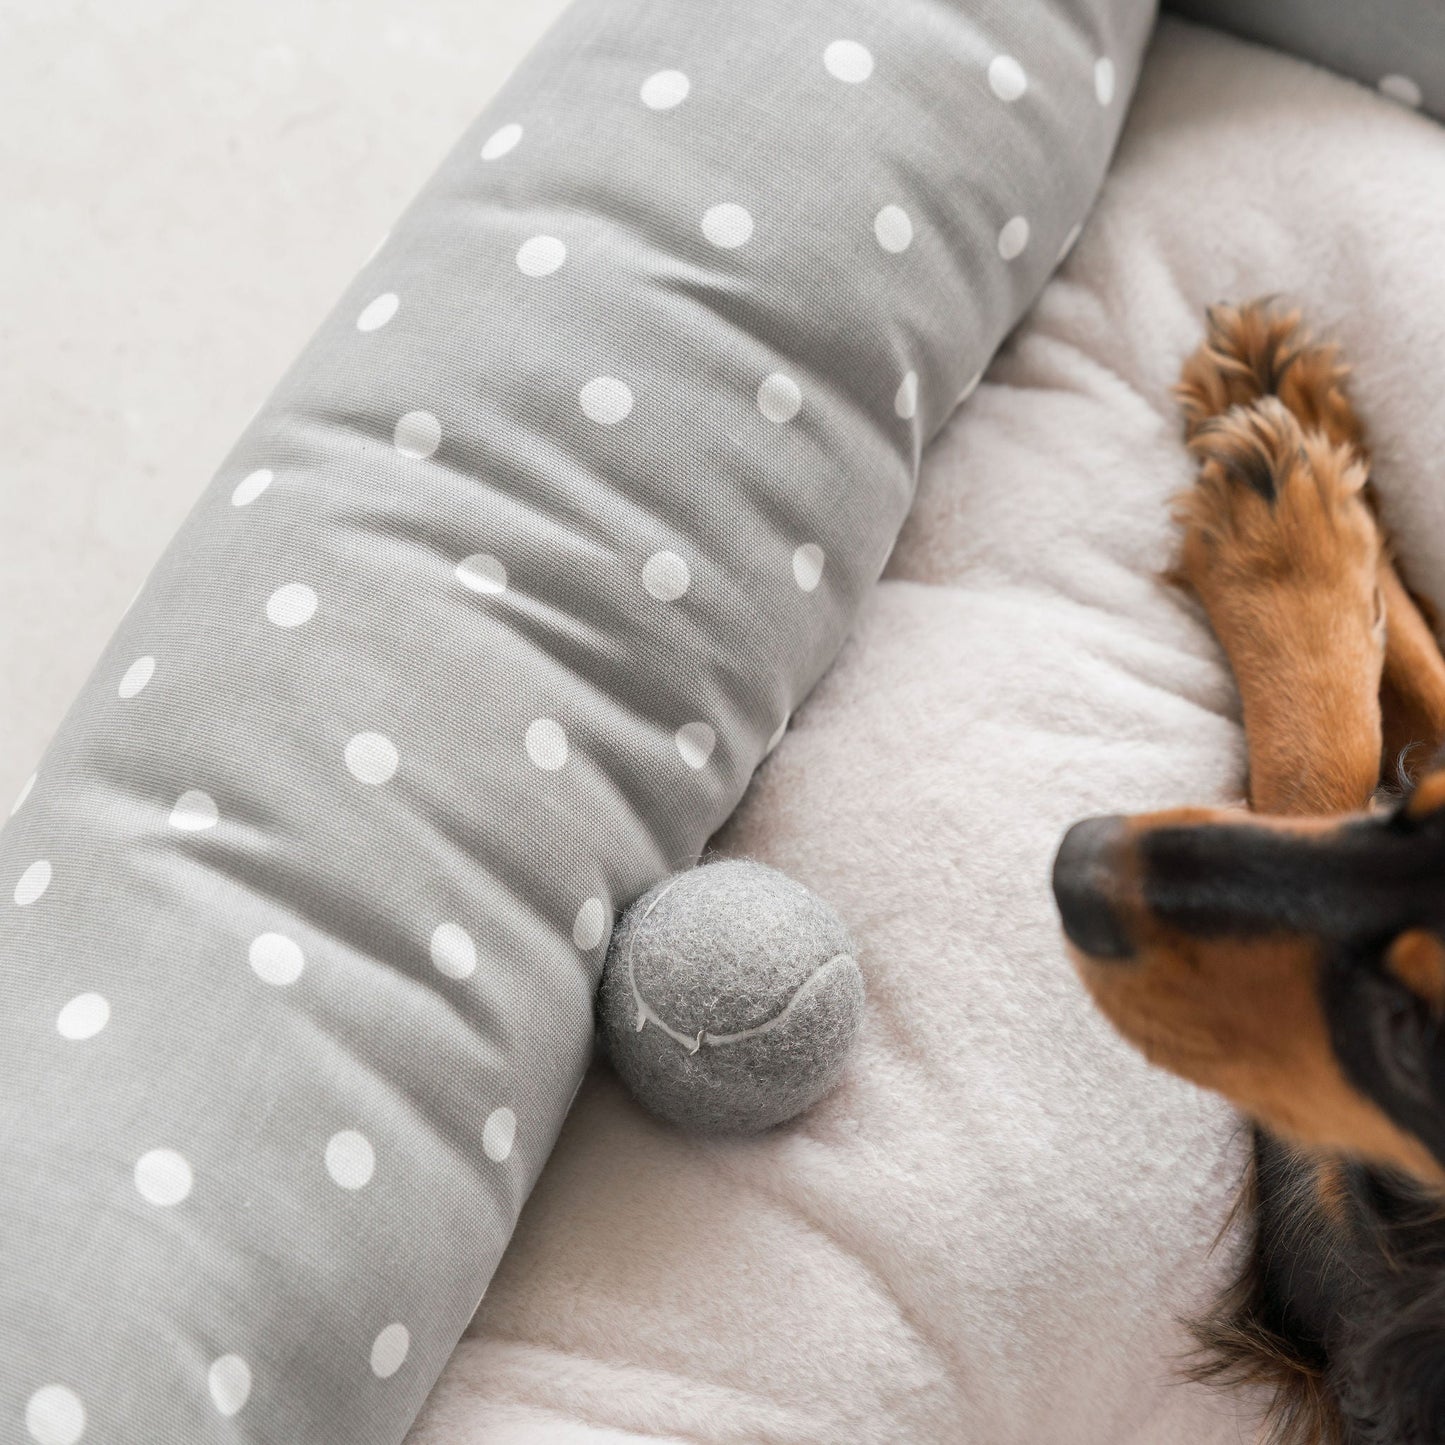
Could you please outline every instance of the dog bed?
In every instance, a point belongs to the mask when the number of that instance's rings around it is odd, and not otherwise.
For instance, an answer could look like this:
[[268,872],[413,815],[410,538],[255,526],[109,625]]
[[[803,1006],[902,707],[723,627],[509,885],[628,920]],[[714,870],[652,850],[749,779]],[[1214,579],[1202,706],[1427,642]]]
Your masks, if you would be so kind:
[[1243,1164],[1238,1124],[1223,1104],[1145,1066],[1093,1012],[1064,960],[1046,883],[1058,834],[1080,814],[1241,798],[1244,756],[1233,685],[1200,613],[1156,577],[1170,555],[1169,498],[1191,479],[1169,390],[1213,300],[1280,291],[1296,297],[1357,365],[1354,392],[1371,431],[1384,514],[1416,585],[1445,596],[1445,418],[1437,404],[1445,289],[1436,261],[1445,223],[1445,132],[1366,89],[1269,51],[1176,21],[1162,23],[1102,201],[1071,258],[928,457],[910,520],[853,636],[717,842],[776,864],[838,903],[860,941],[870,1006],[858,1063],[843,1088],[795,1126],[754,1142],[700,1145],[645,1120],[602,1068],[589,1077],[490,1291],[411,1438],[413,1445],[614,1445],[629,1441],[797,1445],[825,1440],[1006,1445],[1230,1445],[1253,1438],[1254,1402],[1173,1382],[1187,1339],[1177,1320],[1205,1303],[1228,1262],[1229,1242],[1212,1252]]

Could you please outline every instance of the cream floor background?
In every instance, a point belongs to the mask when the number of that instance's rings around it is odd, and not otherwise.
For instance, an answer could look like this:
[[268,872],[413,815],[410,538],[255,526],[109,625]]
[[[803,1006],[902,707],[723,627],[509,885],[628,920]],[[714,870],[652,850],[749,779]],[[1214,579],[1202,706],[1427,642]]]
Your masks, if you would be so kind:
[[248,419],[412,194],[564,4],[564,0],[20,0],[0,1],[0,439],[0,815],[8,808],[135,590]]

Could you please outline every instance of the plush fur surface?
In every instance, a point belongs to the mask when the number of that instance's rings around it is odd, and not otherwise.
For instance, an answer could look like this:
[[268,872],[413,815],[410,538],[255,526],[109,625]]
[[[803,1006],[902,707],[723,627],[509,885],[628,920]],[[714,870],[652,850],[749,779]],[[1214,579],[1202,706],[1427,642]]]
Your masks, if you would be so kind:
[[1213,1247],[1235,1199],[1249,1144],[1224,1103],[1144,1063],[1094,1010],[1065,958],[1048,889],[1049,862],[1063,828],[1082,814],[1244,798],[1246,758],[1238,697],[1222,652],[1195,602],[1159,581],[1175,550],[1168,503],[1193,480],[1171,387],[1201,336],[1204,307],[1219,298],[1290,291],[1353,361],[1352,392],[1371,425],[1379,503],[1412,581],[1445,597],[1445,412],[1438,404],[1445,297],[1437,250],[1445,227],[1445,140],[1438,128],[1340,80],[1176,22],[1164,24],[1106,195],[1067,266],[928,459],[912,517],[858,632],[759,776],[721,846],[770,861],[837,904],[858,943],[869,999],[855,1062],[839,1089],[796,1124],[754,1141],[703,1144],[646,1120],[603,1068],[588,1080],[500,1273],[413,1436],[413,1445],[817,1444],[1240,1445],[1253,1439],[1263,1401],[1178,1382],[1192,1340],[1179,1320],[1206,1310],[1234,1267],[1240,1235]]

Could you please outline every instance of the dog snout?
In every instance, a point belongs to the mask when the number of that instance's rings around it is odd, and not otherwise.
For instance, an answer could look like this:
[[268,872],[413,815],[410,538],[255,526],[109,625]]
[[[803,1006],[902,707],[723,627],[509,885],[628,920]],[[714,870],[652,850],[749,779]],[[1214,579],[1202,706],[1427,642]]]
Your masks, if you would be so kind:
[[1061,843],[1053,867],[1053,890],[1066,937],[1082,952],[1100,961],[1122,961],[1131,957],[1135,949],[1120,912],[1118,894],[1122,860],[1126,844],[1126,821],[1118,815],[1085,819],[1070,828]]

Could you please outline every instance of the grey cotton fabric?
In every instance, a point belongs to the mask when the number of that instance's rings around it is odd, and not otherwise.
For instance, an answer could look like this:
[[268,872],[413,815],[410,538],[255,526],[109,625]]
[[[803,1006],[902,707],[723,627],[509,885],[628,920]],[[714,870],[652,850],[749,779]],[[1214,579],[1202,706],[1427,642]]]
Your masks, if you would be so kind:
[[610,1060],[637,1099],[658,1116],[702,1134],[744,1134],[769,1129],[812,1105],[840,1080],[862,1017],[864,988],[851,937],[837,912],[800,883],[756,860],[734,859],[685,871],[649,890],[624,913],[613,933],[599,995],[601,1030]]
[[243,435],[124,619],[0,838],[0,1437],[46,1445],[196,1445],[399,1442],[483,1292],[589,1059],[596,984],[615,912],[698,853],[839,646],[908,509],[921,452],[1076,235],[1105,171],[1153,15],[1144,0],[1059,0],[1022,7],[977,0],[580,0],[451,154]]
[[1254,0],[1167,0],[1168,8],[1188,18],[1225,29],[1245,38],[1291,53],[1375,87],[1394,101],[1445,121],[1445,6],[1437,0]]

